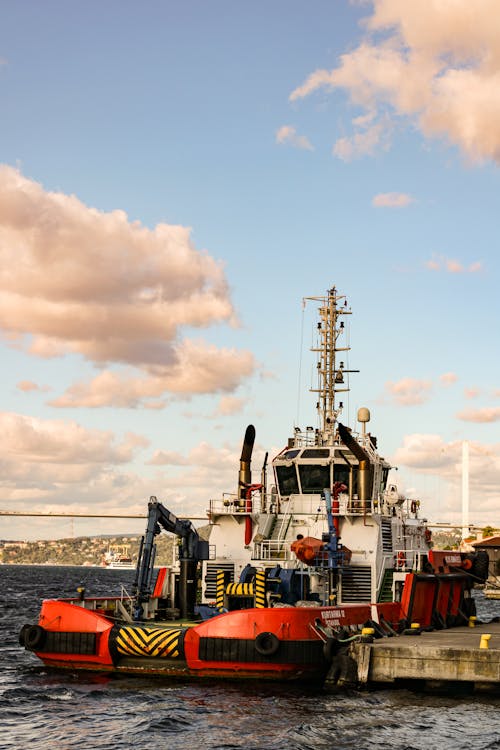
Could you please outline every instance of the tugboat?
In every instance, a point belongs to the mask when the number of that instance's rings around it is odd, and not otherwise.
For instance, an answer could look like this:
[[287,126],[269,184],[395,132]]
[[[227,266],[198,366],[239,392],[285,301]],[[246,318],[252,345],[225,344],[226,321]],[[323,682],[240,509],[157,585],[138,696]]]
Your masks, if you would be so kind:
[[[203,540],[189,520],[178,518],[154,497],[149,500],[147,528],[140,547],[132,594],[91,599],[82,590],[75,599],[43,600],[38,623],[22,626],[19,642],[50,667],[195,678],[247,678],[285,680],[321,680],[353,639],[366,637],[366,627],[376,638],[464,624],[476,611],[471,593],[474,583],[487,580],[488,560],[484,552],[470,553],[435,551],[418,501],[405,498],[388,479],[390,463],[378,453],[377,440],[367,429],[371,417],[368,408],[358,409],[359,431],[341,422],[343,407],[338,395],[348,391],[346,357],[349,347],[343,343],[344,316],[352,314],[345,298],[333,287],[322,297],[306,298],[319,305],[317,387],[310,389],[317,394],[318,427],[295,428],[293,435],[272,462],[273,483],[267,484],[267,454],[257,483],[252,476],[251,461],[256,429],[251,425],[246,429],[240,461],[237,492],[209,502],[209,541]],[[179,537],[178,567],[155,569],[155,538],[162,529]]]

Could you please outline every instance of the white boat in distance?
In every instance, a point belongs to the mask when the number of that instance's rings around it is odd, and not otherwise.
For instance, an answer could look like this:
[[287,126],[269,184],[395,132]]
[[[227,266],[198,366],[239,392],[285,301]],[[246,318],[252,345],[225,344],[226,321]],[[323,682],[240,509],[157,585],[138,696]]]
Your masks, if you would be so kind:
[[129,553],[129,548],[125,545],[111,545],[105,554],[103,560],[103,566],[110,569],[135,569],[135,564]]

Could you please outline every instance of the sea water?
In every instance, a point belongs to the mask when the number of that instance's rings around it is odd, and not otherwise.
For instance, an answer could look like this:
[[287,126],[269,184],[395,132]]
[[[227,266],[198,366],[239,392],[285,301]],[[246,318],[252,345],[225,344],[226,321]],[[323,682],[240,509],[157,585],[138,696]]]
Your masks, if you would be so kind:
[[[83,585],[90,596],[119,594],[122,585],[130,590],[134,571],[70,567],[0,566],[0,750],[180,750],[230,750],[242,748],[249,750],[372,750],[389,748],[400,750],[466,750],[500,749],[500,697],[491,695],[430,694],[400,689],[329,694],[319,686],[284,685],[255,682],[176,682],[158,677],[108,676],[46,669],[35,656],[18,645],[18,634],[23,624],[37,622],[41,599],[75,595],[77,587]],[[485,620],[500,614],[500,601],[487,601],[477,594],[478,615]]]

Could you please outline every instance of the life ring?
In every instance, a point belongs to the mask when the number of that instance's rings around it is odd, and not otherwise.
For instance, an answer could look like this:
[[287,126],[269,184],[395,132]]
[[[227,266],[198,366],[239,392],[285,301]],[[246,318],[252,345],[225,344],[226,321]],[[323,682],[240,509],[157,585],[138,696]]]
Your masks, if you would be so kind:
[[400,568],[404,567],[406,564],[406,559],[405,554],[402,550],[397,553],[397,567]]
[[273,633],[266,631],[258,634],[255,639],[255,649],[261,656],[271,656],[277,652],[280,644],[278,637]]
[[432,536],[432,531],[428,528],[426,528],[425,531],[424,536],[425,534],[425,540],[428,544],[431,540]]
[[38,625],[33,625],[27,629],[24,634],[24,643],[26,648],[34,651],[42,647],[45,641],[46,635],[46,631],[42,626]]

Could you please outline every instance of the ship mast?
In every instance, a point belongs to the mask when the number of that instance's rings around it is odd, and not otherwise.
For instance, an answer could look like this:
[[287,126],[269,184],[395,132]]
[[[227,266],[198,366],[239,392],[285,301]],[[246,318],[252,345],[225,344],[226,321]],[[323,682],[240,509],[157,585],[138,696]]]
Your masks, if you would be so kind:
[[307,297],[303,300],[320,302],[318,329],[318,344],[310,349],[317,354],[318,387],[309,390],[320,395],[316,405],[319,421],[318,444],[329,445],[334,443],[335,427],[337,419],[343,408],[342,402],[336,403],[336,393],[349,392],[349,386],[345,383],[344,374],[359,371],[346,369],[343,360],[337,365],[337,353],[350,351],[350,346],[338,346],[337,341],[344,332],[344,322],[340,317],[352,314],[345,296],[337,294],[336,288],[332,287],[324,297]]

